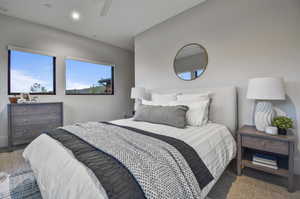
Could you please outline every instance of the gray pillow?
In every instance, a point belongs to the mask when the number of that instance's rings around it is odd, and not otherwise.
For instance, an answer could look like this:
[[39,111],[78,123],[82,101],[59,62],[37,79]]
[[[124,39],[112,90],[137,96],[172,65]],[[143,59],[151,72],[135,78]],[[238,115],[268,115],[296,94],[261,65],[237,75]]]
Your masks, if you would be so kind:
[[134,117],[134,121],[143,121],[152,123],[161,124],[172,126],[179,128],[184,128],[186,125],[186,112],[188,111],[188,107],[186,106],[181,105],[175,106],[160,106],[144,105],[140,105],[136,112]]

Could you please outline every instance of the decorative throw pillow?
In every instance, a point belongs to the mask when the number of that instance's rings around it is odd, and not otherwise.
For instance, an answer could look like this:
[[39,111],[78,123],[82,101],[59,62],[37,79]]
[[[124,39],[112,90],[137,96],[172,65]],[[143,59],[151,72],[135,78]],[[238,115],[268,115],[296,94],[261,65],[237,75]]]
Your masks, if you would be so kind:
[[141,121],[159,124],[162,124],[172,126],[179,128],[184,128],[186,125],[186,112],[188,111],[188,107],[180,105],[181,106],[158,106],[144,105],[140,105],[134,116],[133,120],[137,121]]
[[186,120],[188,125],[195,126],[202,126],[206,124],[207,124],[208,120],[209,108],[210,100],[211,99],[207,98],[202,100],[198,100],[188,101],[190,100],[184,101],[174,101],[170,103],[171,106],[180,105],[184,105],[188,107],[189,107],[189,109],[186,114]]

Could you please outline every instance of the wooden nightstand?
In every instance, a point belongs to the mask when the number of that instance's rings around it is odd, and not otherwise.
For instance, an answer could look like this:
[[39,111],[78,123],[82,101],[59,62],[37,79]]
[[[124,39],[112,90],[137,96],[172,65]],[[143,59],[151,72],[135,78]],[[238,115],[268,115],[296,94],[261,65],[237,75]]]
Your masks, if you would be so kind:
[[[288,178],[288,191],[293,193],[294,169],[294,148],[295,138],[290,131],[287,136],[281,135],[270,135],[263,132],[258,132],[254,126],[244,126],[238,131],[238,135],[237,139],[238,143],[237,166],[237,174],[241,176],[242,169],[245,167],[251,168]],[[252,155],[257,152],[275,155],[278,157],[278,169],[272,169],[267,167],[256,165],[252,163]]]

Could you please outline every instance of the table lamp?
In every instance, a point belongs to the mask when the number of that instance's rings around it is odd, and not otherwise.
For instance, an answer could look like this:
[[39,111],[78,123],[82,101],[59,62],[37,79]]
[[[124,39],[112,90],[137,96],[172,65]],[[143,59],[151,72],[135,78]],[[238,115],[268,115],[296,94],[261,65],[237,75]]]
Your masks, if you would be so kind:
[[134,110],[136,111],[138,107],[142,102],[143,97],[144,98],[146,90],[145,92],[145,88],[139,87],[135,87],[131,89],[131,99],[135,99],[135,101]]
[[266,127],[271,126],[272,121],[275,116],[275,111],[274,111],[272,103],[269,101],[276,100],[285,100],[285,91],[283,79],[281,78],[265,77],[267,78],[258,78],[250,79],[249,81],[247,94],[247,98],[249,99],[253,99],[258,101],[256,105],[254,118],[254,122],[257,130],[261,131],[265,131]]

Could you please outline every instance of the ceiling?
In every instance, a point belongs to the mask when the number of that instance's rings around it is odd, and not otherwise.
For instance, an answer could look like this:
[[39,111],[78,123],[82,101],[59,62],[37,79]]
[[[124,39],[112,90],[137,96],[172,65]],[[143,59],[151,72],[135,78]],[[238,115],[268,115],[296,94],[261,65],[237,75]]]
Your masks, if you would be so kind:
[[[133,50],[134,44],[134,36],[178,14],[207,0],[113,0],[107,16],[99,16],[105,0],[0,0],[0,13],[34,22],[70,32],[83,36],[105,42],[126,49]],[[80,21],[73,21],[70,16],[72,11],[77,11],[81,14]]]

